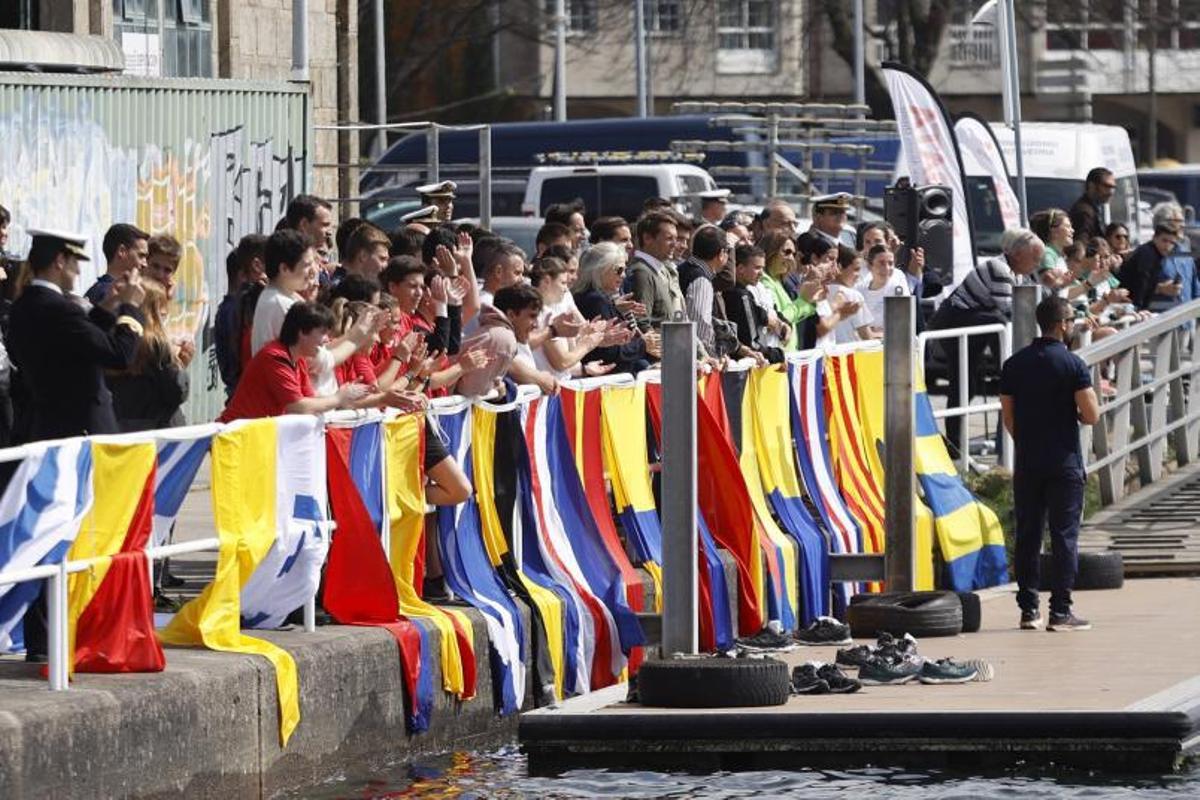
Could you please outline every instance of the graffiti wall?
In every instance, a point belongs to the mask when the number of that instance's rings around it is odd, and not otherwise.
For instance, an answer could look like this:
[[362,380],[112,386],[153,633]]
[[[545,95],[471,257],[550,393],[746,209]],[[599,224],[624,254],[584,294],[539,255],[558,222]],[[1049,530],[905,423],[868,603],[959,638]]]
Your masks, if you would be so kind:
[[183,252],[169,323],[172,336],[194,340],[198,353],[190,368],[192,389],[187,408],[189,422],[211,421],[225,404],[216,365],[212,329],[216,306],[226,292],[225,257],[244,234],[271,231],[291,198],[307,185],[308,93],[285,83],[276,88],[225,81],[100,80],[88,77],[0,75],[0,202],[13,214],[8,251],[20,255],[28,250],[30,228],[64,229],[86,236],[92,261],[81,265],[80,294],[106,269],[101,244],[105,230],[114,222],[131,222],[153,234],[170,233],[182,244]]

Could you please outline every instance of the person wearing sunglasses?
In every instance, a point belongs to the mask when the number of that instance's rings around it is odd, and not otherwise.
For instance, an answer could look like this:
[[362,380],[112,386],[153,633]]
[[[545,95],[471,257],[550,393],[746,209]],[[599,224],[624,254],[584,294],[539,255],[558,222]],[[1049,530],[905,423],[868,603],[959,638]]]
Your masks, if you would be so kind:
[[1070,221],[1076,237],[1088,240],[1094,237],[1104,235],[1103,224],[1104,215],[1103,208],[1111,201],[1116,189],[1116,180],[1112,171],[1104,167],[1094,167],[1086,176],[1084,192],[1071,207],[1069,213]]
[[1006,361],[1001,370],[1000,395],[1003,423],[1014,441],[1015,455],[1013,478],[1016,536],[1014,566],[1018,586],[1019,626],[1022,630],[1040,630],[1043,626],[1039,603],[1041,541],[1045,527],[1049,527],[1053,568],[1048,631],[1075,631],[1091,629],[1089,622],[1073,614],[1071,596],[1077,565],[1077,539],[1081,518],[1086,477],[1079,438],[1079,424],[1094,425],[1099,421],[1100,411],[1089,367],[1067,348],[1076,317],[1070,302],[1053,294],[1040,302],[1035,313],[1041,336]]

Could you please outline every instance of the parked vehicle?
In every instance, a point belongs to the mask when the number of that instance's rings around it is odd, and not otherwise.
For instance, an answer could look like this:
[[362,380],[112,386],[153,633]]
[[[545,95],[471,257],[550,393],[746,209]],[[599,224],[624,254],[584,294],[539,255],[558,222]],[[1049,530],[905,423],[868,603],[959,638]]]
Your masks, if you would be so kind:
[[1138,170],[1138,178],[1143,198],[1152,206],[1165,200],[1173,200],[1183,207],[1185,222],[1185,230],[1191,240],[1193,251],[1200,251],[1200,224],[1197,223],[1196,210],[1200,205],[1200,164],[1183,164],[1176,167],[1164,168],[1146,168]]
[[[1067,209],[1083,194],[1086,175],[1093,168],[1102,166],[1112,170],[1116,181],[1116,189],[1108,206],[1109,222],[1120,222],[1128,227],[1133,238],[1140,241],[1149,237],[1150,232],[1142,229],[1139,211],[1139,177],[1127,130],[1117,126],[1088,124],[1030,122],[1022,124],[1022,134],[1028,208],[1030,213],[1052,207]],[[1012,130],[1002,123],[991,123],[1014,180],[1016,167]]]
[[676,163],[644,164],[556,167],[539,167],[531,171],[522,206],[522,213],[541,217],[551,204],[583,200],[587,222],[602,216],[620,216],[632,221],[641,215],[644,201],[649,198],[660,197],[672,200],[682,212],[696,214],[699,210],[698,193],[718,188],[710,173],[695,165]]

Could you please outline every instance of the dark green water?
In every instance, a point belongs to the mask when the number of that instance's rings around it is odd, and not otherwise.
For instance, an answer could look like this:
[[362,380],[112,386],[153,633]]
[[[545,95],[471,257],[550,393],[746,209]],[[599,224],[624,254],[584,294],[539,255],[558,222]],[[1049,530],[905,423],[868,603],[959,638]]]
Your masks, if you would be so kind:
[[1118,798],[1200,798],[1200,770],[1165,776],[1115,776],[1052,769],[1016,770],[990,775],[971,775],[889,768],[871,768],[837,771],[822,770],[772,771],[697,774],[579,770],[554,778],[529,778],[524,757],[513,747],[485,753],[453,753],[395,767],[369,776],[349,776],[285,797],[319,800],[385,798],[669,798],[818,798],[925,800],[1012,800],[1028,798],[1064,798],[1084,800],[1114,800]]

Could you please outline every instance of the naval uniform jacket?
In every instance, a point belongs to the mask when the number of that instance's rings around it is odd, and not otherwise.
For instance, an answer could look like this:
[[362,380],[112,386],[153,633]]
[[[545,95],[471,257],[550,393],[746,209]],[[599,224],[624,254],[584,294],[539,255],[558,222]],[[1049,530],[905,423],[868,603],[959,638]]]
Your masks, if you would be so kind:
[[[31,441],[74,436],[118,432],[111,395],[104,378],[104,369],[120,370],[128,368],[136,352],[140,337],[131,325],[117,324],[118,317],[96,305],[88,313],[79,303],[48,287],[34,283],[27,288],[13,306],[9,329],[9,350],[28,390],[32,406]],[[134,306],[122,305],[118,313],[142,323],[140,313]]]

